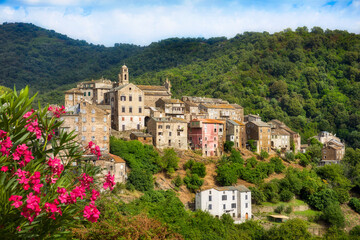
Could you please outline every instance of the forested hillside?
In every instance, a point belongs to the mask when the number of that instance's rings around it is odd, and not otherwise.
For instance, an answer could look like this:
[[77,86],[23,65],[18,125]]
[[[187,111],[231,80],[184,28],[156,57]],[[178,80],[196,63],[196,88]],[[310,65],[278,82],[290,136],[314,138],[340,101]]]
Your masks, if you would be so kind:
[[172,90],[175,97],[186,95],[209,96],[223,98],[229,101],[238,103],[245,107],[245,113],[259,113],[266,121],[277,117],[302,134],[303,140],[315,134],[320,130],[327,130],[335,133],[353,147],[360,148],[360,63],[360,35],[331,29],[325,31],[318,27],[309,30],[305,27],[294,30],[288,29],[275,34],[246,32],[231,39],[222,38],[202,39],[168,39],[143,47],[131,45],[117,44],[113,47],[95,46],[82,41],[73,40],[65,36],[27,24],[2,24],[0,28],[0,59],[1,63],[0,74],[0,84],[11,88],[15,84],[19,88],[29,84],[34,91],[40,91],[40,100],[47,102],[59,102],[62,98],[62,91],[71,87],[75,82],[103,76],[115,81],[121,65],[125,63],[129,68],[132,82],[159,85],[167,76],[171,81],[173,86]]

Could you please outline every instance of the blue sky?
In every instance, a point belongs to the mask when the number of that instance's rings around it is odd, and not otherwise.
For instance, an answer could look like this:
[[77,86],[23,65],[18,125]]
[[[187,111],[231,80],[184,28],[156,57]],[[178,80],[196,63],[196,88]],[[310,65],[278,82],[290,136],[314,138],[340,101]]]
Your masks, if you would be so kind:
[[295,1],[291,0],[221,0],[126,0],[0,0],[0,22],[27,22],[68,35],[69,37],[107,46],[112,46],[116,43],[131,43],[141,45],[147,45],[152,42],[171,37],[210,37],[225,36],[229,38],[245,31],[267,31],[271,33],[281,31],[287,28],[295,29],[300,26],[306,26],[311,29],[315,25],[323,28],[347,30],[351,32],[360,33],[360,0],[336,1],[314,0]]

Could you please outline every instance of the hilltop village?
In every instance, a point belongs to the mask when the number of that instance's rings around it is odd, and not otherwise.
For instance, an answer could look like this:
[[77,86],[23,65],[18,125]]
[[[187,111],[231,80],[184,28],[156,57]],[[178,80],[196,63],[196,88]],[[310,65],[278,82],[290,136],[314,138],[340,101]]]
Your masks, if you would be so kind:
[[[224,154],[225,143],[232,142],[232,147],[239,150],[248,149],[259,155],[265,152],[269,154],[276,153],[284,154],[290,151],[294,153],[305,152],[308,144],[301,144],[301,135],[292,130],[281,121],[274,119],[268,122],[262,121],[260,116],[251,114],[245,116],[243,106],[220,99],[190,96],[184,96],[180,99],[173,99],[171,92],[171,83],[167,78],[163,86],[137,85],[130,82],[128,69],[124,64],[118,76],[118,83],[103,78],[79,83],[76,87],[65,92],[65,102],[66,114],[62,116],[63,123],[62,128],[69,132],[74,130],[77,134],[77,140],[85,147],[90,140],[100,147],[103,156],[95,162],[104,168],[104,172],[109,171],[115,175],[115,182],[125,182],[127,174],[125,161],[119,157],[109,153],[110,137],[112,131],[123,133],[126,139],[137,140],[143,143],[152,145],[158,149],[164,149],[171,148],[181,150],[191,150],[196,151],[205,157],[220,156]],[[243,186],[210,189],[197,193],[195,202],[196,208],[206,210],[216,216],[228,208],[232,211],[232,218],[242,220],[251,218],[251,193],[249,189]],[[345,155],[345,146],[339,138],[328,132],[320,132],[319,135],[312,137],[323,143],[321,165],[340,162]],[[227,200],[232,201],[236,199],[243,199],[236,204],[236,202],[222,205]]]

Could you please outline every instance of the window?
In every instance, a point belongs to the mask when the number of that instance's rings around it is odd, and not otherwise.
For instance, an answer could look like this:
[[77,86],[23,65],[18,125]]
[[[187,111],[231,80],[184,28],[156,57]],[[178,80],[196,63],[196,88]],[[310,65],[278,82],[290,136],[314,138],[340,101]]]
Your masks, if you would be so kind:
[[235,195],[233,195],[232,198],[232,200],[235,200]]
[[236,208],[236,203],[232,203],[231,206],[231,208]]
[[212,204],[209,204],[208,207],[209,210],[213,209],[212,208]]
[[105,132],[107,131],[107,127],[105,125],[103,129],[104,129],[104,133]]
[[248,195],[245,195],[245,200],[248,200]]
[[105,142],[107,140],[107,136],[105,136],[103,138]]
[[84,92],[84,96],[86,96],[86,92]]
[[122,121],[125,121],[125,117],[122,117]]
[[161,136],[162,136],[162,132],[158,132],[158,135]]
[[78,126],[75,126],[75,131],[79,131],[79,130]]
[[227,195],[222,195],[222,200],[224,200],[222,201],[227,200]]
[[212,196],[209,196],[209,201],[212,201]]
[[95,109],[92,109],[91,113],[94,114],[95,114]]
[[162,125],[158,125],[158,129],[162,129]]
[[211,191],[209,191],[209,194],[211,194]]
[[129,107],[129,113],[132,113],[132,107]]
[[95,126],[92,126],[92,132],[95,132]]
[[95,118],[93,116],[91,119],[92,122],[95,122]]
[[82,119],[83,122],[86,122],[86,118],[84,116]]
[[132,96],[130,94],[129,98],[129,101],[132,101]]
[[169,134],[170,138],[172,134],[171,133],[170,131]]
[[91,96],[91,92],[88,92],[88,96]]
[[84,136],[82,136],[82,141],[85,141],[86,139],[86,137]]
[[107,118],[105,116],[103,120],[106,124],[107,121]]
[[171,140],[168,140],[168,146],[171,146]]
[[130,121],[132,122],[133,121],[133,117],[130,117]]
[[75,122],[79,122],[77,121],[79,120],[77,116],[75,119]]
[[142,113],[142,109],[143,108],[139,107],[138,112],[141,113]]
[[170,125],[166,125],[166,129],[170,129]]
[[180,133],[182,132],[178,131],[177,134],[177,136],[180,136]]
[[120,99],[122,101],[126,101],[126,96],[121,96]]
[[126,107],[122,106],[122,113],[125,113],[125,108]]
[[86,130],[86,126],[83,126],[83,132],[87,131]]
[[69,95],[69,100],[73,100],[73,95]]
[[219,132],[223,132],[223,129],[221,128],[219,128]]
[[205,148],[207,148],[207,144],[205,144]]
[[139,102],[143,101],[142,100],[142,96],[139,96]]
[[93,142],[95,140],[95,136],[92,136],[91,139]]
[[245,208],[248,208],[248,203],[245,203]]
[[214,144],[214,148],[216,148],[216,144]]
[[226,204],[223,204],[223,209],[226,209]]

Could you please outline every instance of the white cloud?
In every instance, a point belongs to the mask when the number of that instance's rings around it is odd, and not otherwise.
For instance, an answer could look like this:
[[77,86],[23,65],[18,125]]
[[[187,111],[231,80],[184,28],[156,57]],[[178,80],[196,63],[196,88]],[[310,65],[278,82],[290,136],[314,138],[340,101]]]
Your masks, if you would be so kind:
[[[73,7],[61,6],[60,2],[70,2],[70,0],[51,0],[51,4],[59,4],[59,6],[35,6],[21,7],[17,9],[0,5],[0,22],[11,22],[15,21],[28,22],[65,34],[76,39],[83,39],[92,43],[111,46],[115,43],[132,43],[142,45],[146,45],[152,42],[171,37],[212,37],[221,36],[232,37],[245,31],[260,31],[277,32],[289,27],[295,29],[299,26],[319,26],[325,29],[344,29],[355,33],[360,33],[360,22],[357,11],[331,9],[327,7],[322,9],[308,5],[297,7],[292,7],[288,4],[283,6],[287,10],[257,8],[253,6],[247,8],[235,4],[229,4],[230,8],[220,8],[214,5],[206,7],[198,7],[204,1],[186,1],[180,4],[170,6],[162,5],[157,5],[142,7],[117,6],[113,8],[93,8],[89,11],[79,6]],[[35,5],[50,1],[38,0],[25,0]],[[79,4],[97,2],[90,0],[79,0],[71,2]],[[357,6],[355,0],[352,5]]]

